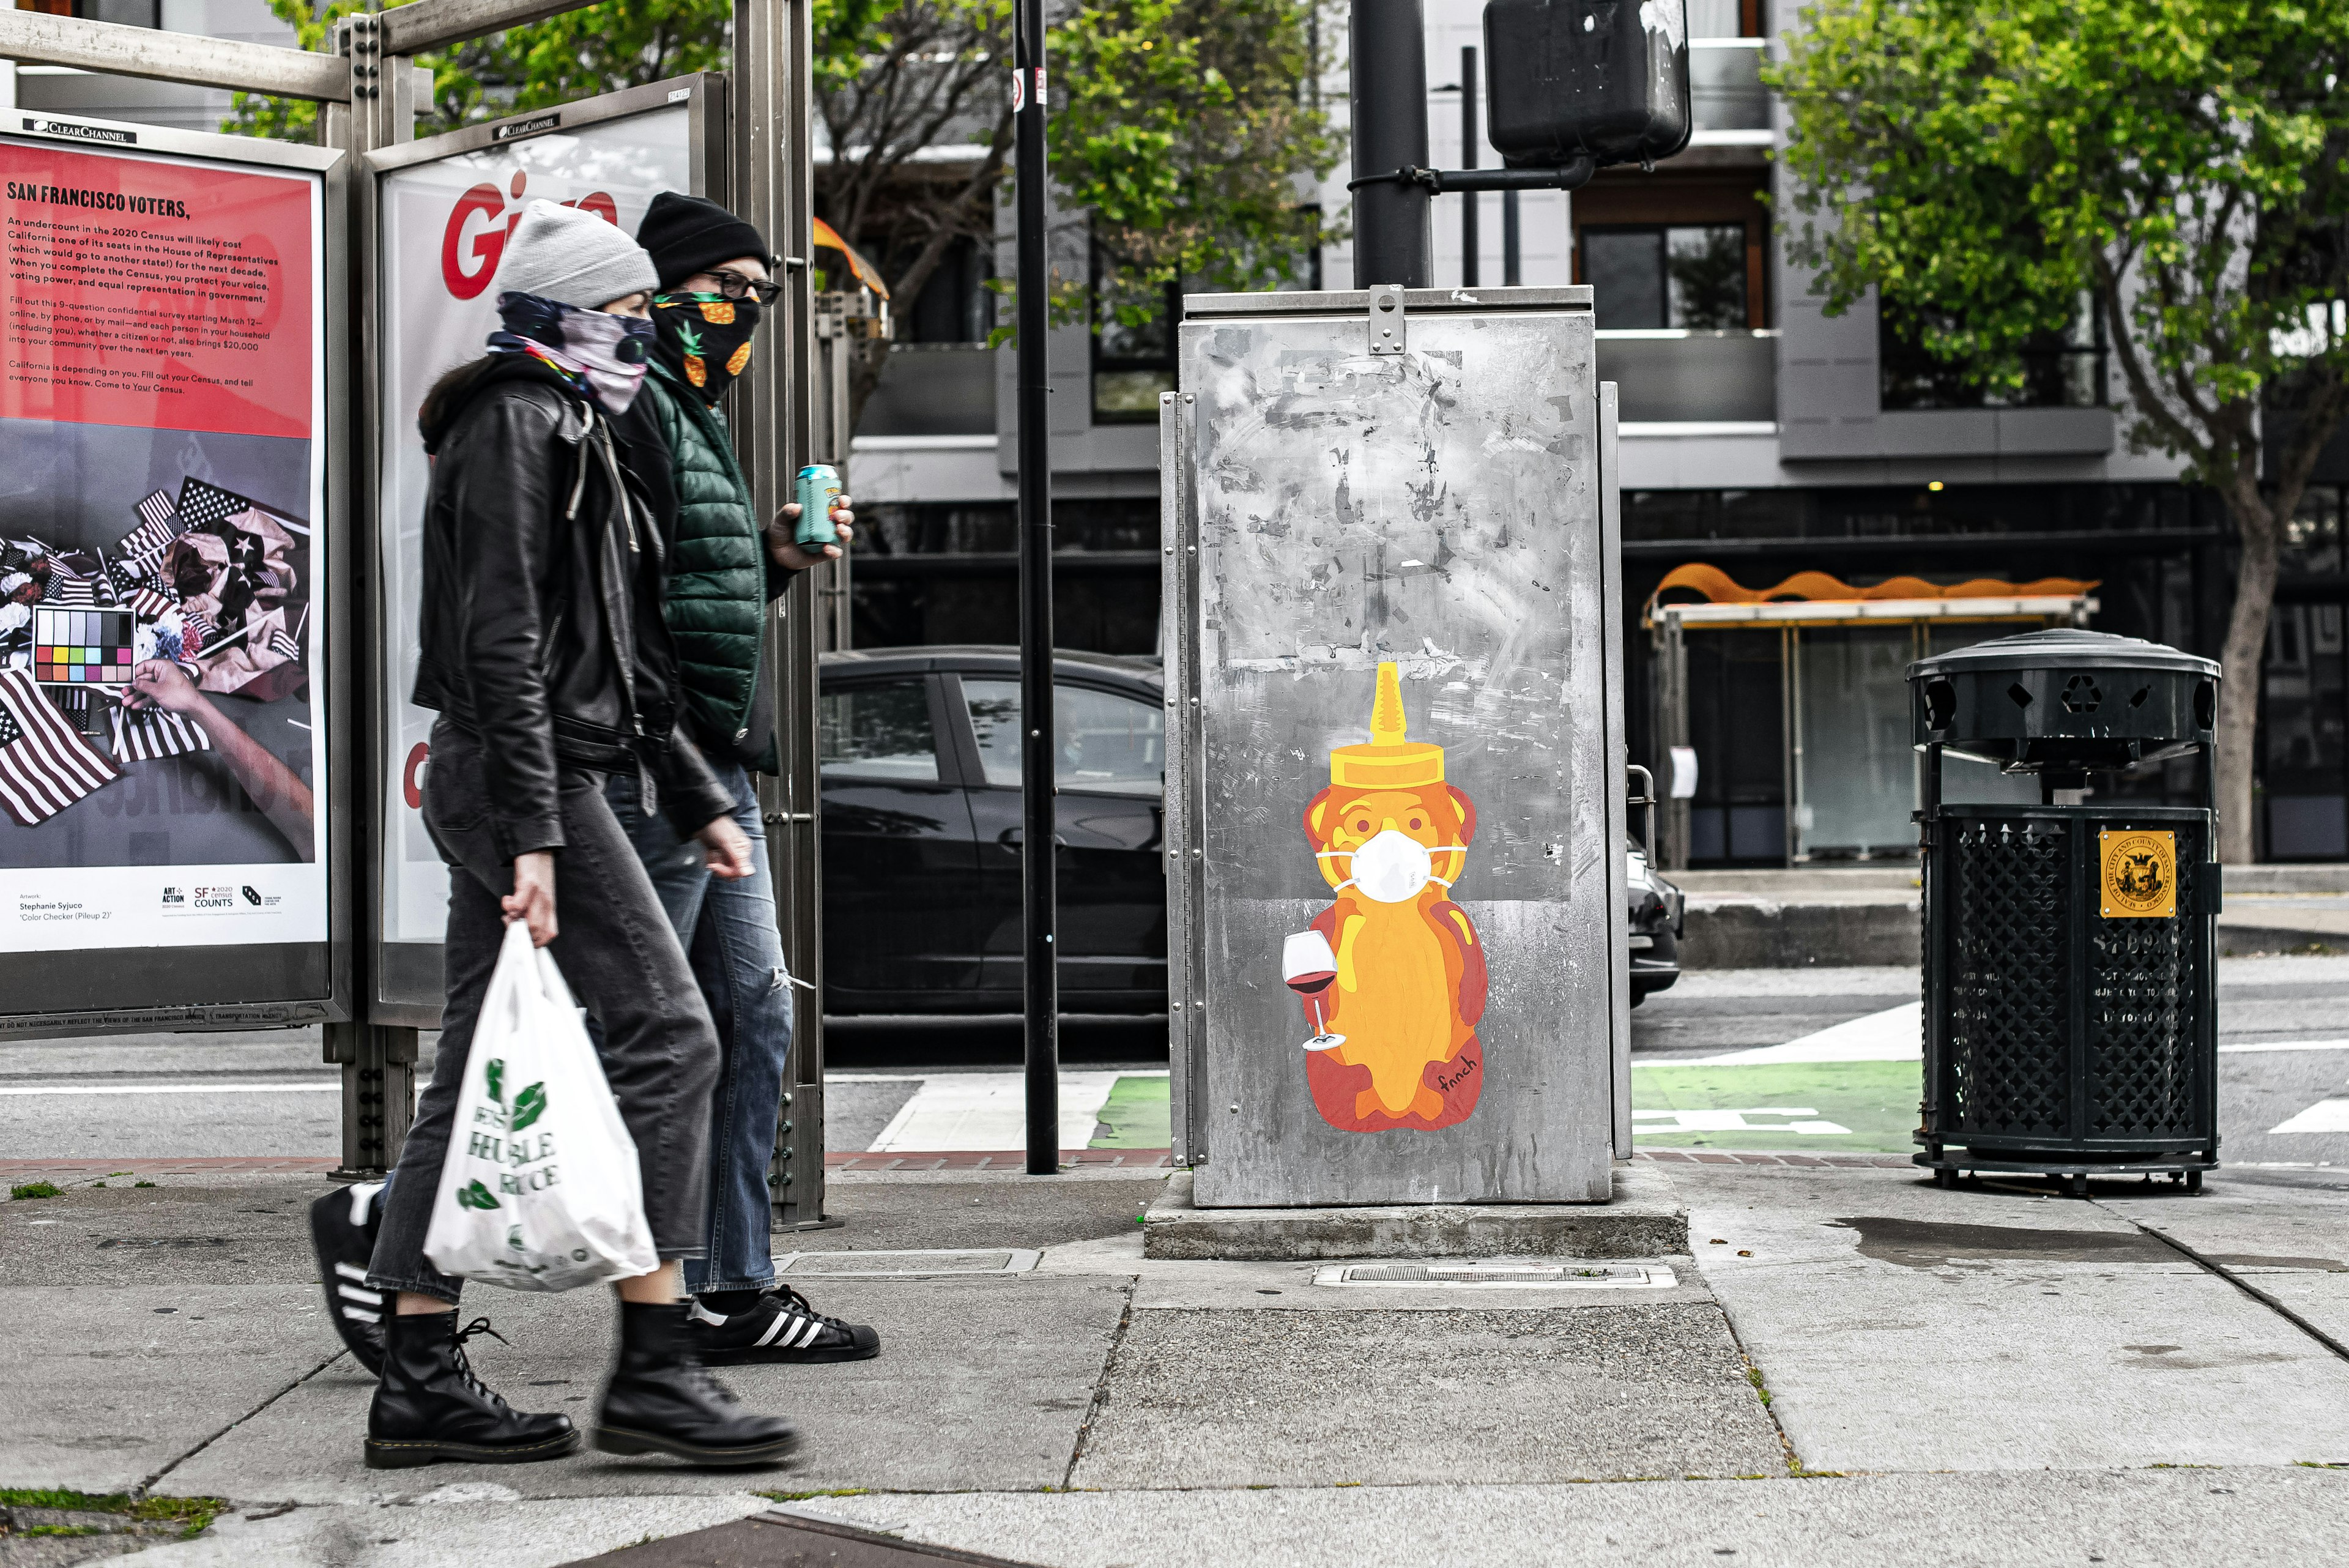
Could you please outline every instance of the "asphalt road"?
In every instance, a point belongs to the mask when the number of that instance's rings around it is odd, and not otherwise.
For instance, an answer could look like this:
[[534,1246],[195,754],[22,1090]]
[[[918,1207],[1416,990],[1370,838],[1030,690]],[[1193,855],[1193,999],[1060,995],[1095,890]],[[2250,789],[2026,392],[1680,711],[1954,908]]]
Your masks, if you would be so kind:
[[[0,1158],[186,1158],[202,1156],[334,1158],[339,1151],[339,1076],[321,1062],[316,1030],[210,1035],[168,1034],[0,1044]],[[2349,958],[2233,959],[2221,962],[2221,1131],[2230,1165],[2349,1168]],[[1744,1048],[1777,1045],[1914,1002],[1916,971],[1899,969],[1824,969],[1693,973],[1633,1013],[1634,1065],[1671,1069]],[[952,1034],[915,1033],[898,1038],[890,1062],[843,1072],[828,1096],[832,1148],[866,1147],[923,1084],[926,1054],[939,1074],[969,1075],[977,1064]],[[1755,1139],[1729,1131],[1643,1142],[1695,1142],[1719,1147],[1902,1148],[1914,1109],[1893,1094],[1872,1132],[1847,1120],[1851,1135]],[[1642,1087],[1658,1075],[1635,1073],[1635,1106],[1652,1103]],[[1815,1067],[1804,1084],[1832,1084],[1837,1070]],[[1865,1064],[1879,1076],[1899,1076],[1895,1064]],[[1148,1066],[1138,1049],[1123,1065]]]

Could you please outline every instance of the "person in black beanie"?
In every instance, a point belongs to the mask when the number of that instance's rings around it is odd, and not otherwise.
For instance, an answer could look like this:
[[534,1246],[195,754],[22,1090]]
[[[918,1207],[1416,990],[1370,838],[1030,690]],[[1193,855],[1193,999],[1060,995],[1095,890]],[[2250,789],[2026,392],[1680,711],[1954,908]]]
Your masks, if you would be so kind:
[[[646,808],[636,780],[614,777],[605,790],[691,960],[723,1047],[710,1146],[707,1257],[688,1261],[689,1327],[709,1363],[848,1361],[878,1353],[875,1330],[826,1317],[774,1275],[768,1179],[792,1025],[792,988],[781,946],[761,815],[749,771],[776,771],[771,674],[761,662],[766,609],[793,573],[841,554],[838,545],[812,553],[794,543],[797,504],[761,530],[719,402],[750,361],[763,310],[780,290],[770,281],[767,245],[756,228],[714,202],[667,192],[653,200],[636,236],[658,271],[652,369],[636,409],[636,447],[657,458],[639,466],[670,549],[663,613],[678,651],[689,732],[735,800],[734,817],[752,846],[755,874],[738,881],[715,880],[662,814]],[[844,495],[832,515],[844,542],[854,521]],[[666,454],[666,476],[647,472]]]

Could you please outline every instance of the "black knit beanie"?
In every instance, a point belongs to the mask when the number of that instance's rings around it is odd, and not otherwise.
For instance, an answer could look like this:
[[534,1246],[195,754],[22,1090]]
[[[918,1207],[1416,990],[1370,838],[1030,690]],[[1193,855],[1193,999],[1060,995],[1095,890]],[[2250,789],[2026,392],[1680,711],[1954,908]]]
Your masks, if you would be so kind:
[[636,234],[638,244],[653,257],[661,291],[670,290],[688,277],[721,263],[747,256],[769,259],[768,248],[757,228],[710,200],[666,191],[655,196]]

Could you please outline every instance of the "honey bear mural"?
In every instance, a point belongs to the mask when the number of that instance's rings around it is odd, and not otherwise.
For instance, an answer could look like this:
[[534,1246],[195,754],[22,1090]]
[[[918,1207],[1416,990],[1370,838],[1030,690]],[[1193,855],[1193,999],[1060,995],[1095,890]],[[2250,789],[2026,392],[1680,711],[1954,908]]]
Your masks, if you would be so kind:
[[1408,739],[1397,665],[1379,665],[1370,743],[1338,747],[1330,753],[1330,785],[1310,802],[1302,822],[1336,901],[1286,944],[1283,978],[1303,995],[1316,1034],[1305,1044],[1308,1083],[1320,1116],[1340,1130],[1435,1129],[1461,1123],[1475,1110],[1485,1073],[1475,1028],[1486,1002],[1486,963],[1474,925],[1448,893],[1462,874],[1475,823],[1475,805],[1462,791],[1445,783],[1443,748]]

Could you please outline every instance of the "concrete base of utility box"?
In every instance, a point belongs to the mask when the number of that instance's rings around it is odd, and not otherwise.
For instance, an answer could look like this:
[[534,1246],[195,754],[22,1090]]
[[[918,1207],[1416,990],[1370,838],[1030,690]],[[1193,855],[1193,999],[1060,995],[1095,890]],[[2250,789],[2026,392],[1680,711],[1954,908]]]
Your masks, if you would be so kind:
[[1588,1259],[1644,1259],[1688,1253],[1687,1213],[1662,1174],[1651,1166],[1616,1164],[1609,1203],[1407,1205],[1314,1208],[1241,1208],[1202,1210],[1195,1204],[1192,1173],[1178,1171],[1144,1213],[1144,1256],[1154,1259],[1293,1262],[1330,1260],[1515,1256]]

